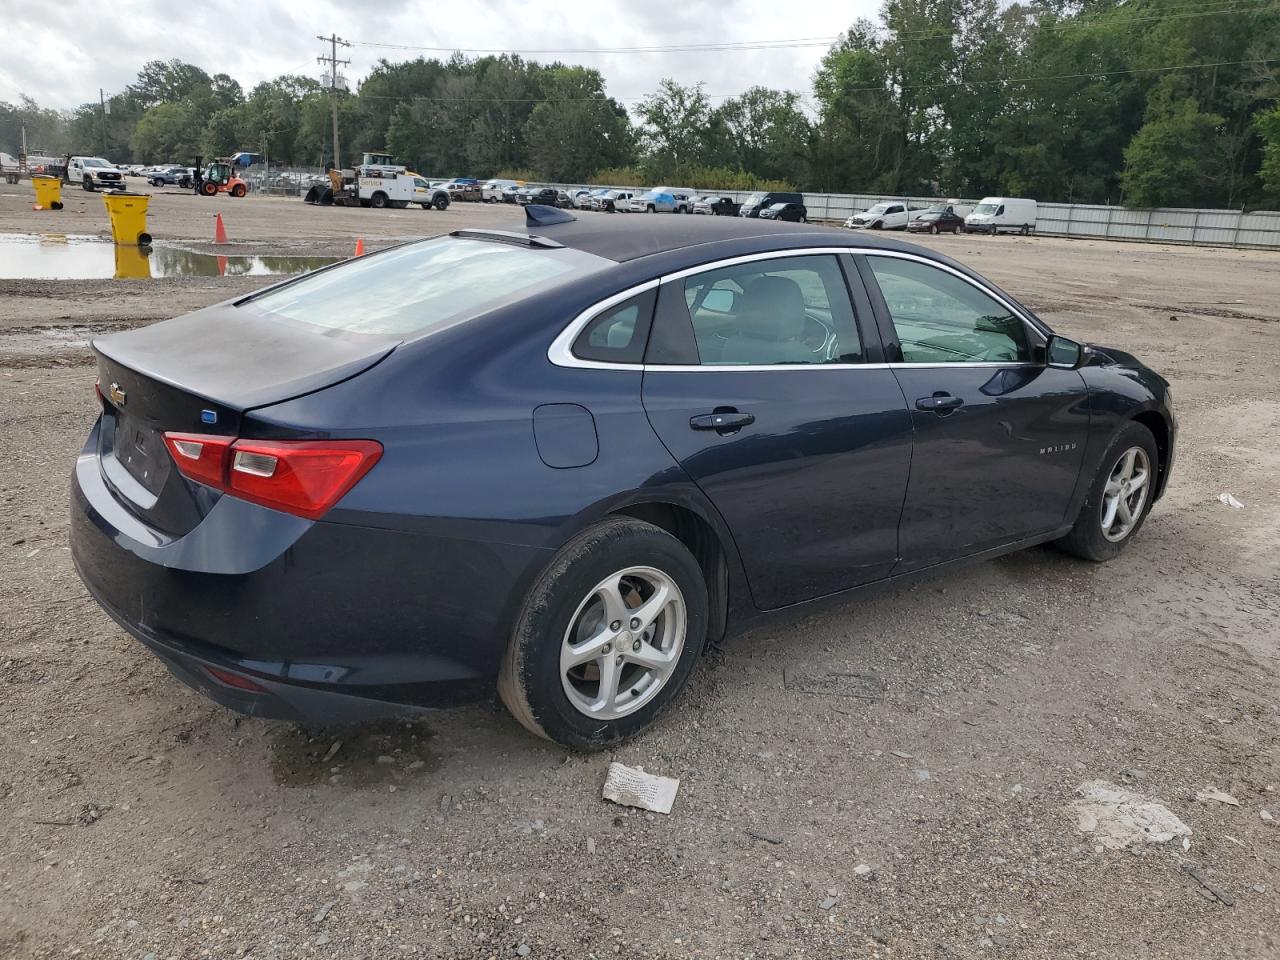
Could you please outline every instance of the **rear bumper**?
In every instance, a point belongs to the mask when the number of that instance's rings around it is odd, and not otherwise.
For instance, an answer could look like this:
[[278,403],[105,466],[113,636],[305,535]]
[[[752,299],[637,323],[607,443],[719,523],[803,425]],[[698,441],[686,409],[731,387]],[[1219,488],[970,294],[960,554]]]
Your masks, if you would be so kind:
[[[164,542],[126,510],[102,480],[92,435],[72,478],[70,543],[76,569],[92,596],[119,625],[154,652],[179,679],[232,709],[252,715],[284,718],[321,725],[395,714],[419,707],[444,707],[490,698],[510,627],[511,609],[530,575],[544,564],[549,554],[540,549],[453,539],[370,526],[307,521],[225,496],[188,535]],[[219,682],[205,669],[209,666],[251,679],[262,691],[252,692]]]

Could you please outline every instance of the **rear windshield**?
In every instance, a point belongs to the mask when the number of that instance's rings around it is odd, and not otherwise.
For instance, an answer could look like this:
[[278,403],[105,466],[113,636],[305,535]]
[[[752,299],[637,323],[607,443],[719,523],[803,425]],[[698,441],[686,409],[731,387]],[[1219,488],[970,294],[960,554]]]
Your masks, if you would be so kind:
[[251,299],[252,305],[268,314],[332,330],[368,334],[412,335],[447,325],[454,320],[516,296],[535,292],[538,287],[609,262],[573,249],[537,250],[506,243],[448,237],[405,245],[316,273]]

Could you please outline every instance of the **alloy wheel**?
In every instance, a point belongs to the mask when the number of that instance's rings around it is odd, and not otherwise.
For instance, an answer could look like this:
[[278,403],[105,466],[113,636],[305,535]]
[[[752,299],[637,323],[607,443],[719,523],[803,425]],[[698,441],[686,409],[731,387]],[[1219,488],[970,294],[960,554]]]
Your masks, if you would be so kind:
[[1101,526],[1104,537],[1111,542],[1118,542],[1124,539],[1131,533],[1141,516],[1147,500],[1150,485],[1151,467],[1147,451],[1135,445],[1122,453],[1111,470],[1104,488],[1101,509]]
[[633,713],[651,701],[666,684],[681,657],[687,630],[687,609],[680,588],[670,576],[654,567],[636,566],[621,570],[600,581],[580,602],[563,637],[560,658],[562,686],[571,704],[582,714],[601,720],[615,720]]

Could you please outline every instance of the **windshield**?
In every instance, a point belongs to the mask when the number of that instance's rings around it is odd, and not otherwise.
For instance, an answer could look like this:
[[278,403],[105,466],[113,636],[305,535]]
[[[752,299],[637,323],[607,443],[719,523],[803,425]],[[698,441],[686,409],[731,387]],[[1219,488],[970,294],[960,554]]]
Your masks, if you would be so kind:
[[974,211],[976,213],[986,215],[995,214],[998,208],[998,204],[985,202],[979,204]]
[[455,238],[408,244],[321,271],[247,301],[265,313],[333,330],[367,334],[414,334],[447,325],[450,321],[544,284],[604,262],[593,255],[567,249],[549,253],[503,243]]
[[943,211],[937,210],[928,210],[918,215],[916,219],[923,220],[934,220],[938,219],[943,215]]
[[765,194],[760,193],[753,193],[745,200],[746,205],[758,205],[763,202]]
[[946,205],[935,205],[928,208],[925,212],[927,214],[942,214],[948,211]]
[[869,208],[864,215],[873,215],[885,213],[889,205],[886,203],[881,203]]
[[779,202],[771,205],[770,209],[777,211],[779,211],[787,207],[786,203]]
[[87,167],[110,167],[111,165],[105,160],[98,158],[88,158],[83,161],[83,165]]

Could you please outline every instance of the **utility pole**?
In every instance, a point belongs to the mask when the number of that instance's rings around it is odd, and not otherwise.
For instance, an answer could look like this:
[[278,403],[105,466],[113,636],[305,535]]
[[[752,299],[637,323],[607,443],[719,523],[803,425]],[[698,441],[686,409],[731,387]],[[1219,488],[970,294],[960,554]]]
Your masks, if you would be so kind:
[[101,152],[105,158],[107,151],[106,122],[106,108],[104,91],[100,87],[100,111],[101,109],[100,122]]
[[337,55],[337,46],[350,47],[350,43],[338,38],[334,33],[330,37],[316,36],[319,40],[330,43],[332,52],[327,56],[321,56],[316,59],[320,63],[328,64],[330,69],[330,86],[332,117],[333,155],[334,168],[340,170],[337,95],[338,65],[350,65],[350,60],[338,60]]

